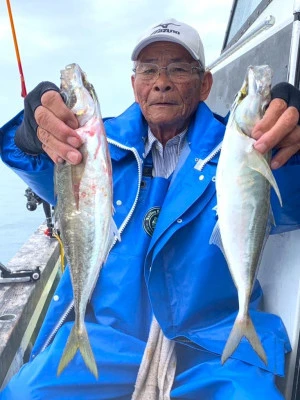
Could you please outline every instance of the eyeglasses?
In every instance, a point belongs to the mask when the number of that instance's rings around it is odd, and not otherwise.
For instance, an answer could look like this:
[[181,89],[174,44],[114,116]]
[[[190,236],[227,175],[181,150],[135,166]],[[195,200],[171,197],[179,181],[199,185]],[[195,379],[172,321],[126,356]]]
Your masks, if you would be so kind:
[[148,82],[152,82],[156,81],[159,75],[161,70],[166,70],[167,75],[173,83],[182,83],[189,82],[191,78],[192,74],[195,70],[198,71],[204,72],[203,66],[194,66],[188,63],[179,62],[177,63],[172,63],[165,67],[159,67],[158,65],[150,63],[139,63],[133,70],[143,81]]

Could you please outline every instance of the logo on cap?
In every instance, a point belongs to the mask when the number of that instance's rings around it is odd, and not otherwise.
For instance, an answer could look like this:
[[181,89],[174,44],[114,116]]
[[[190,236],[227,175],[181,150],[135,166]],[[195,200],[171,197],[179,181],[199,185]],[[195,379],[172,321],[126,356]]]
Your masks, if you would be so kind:
[[154,30],[156,28],[162,27],[161,28],[154,31],[151,35],[153,35],[159,33],[173,33],[179,35],[180,35],[180,32],[176,30],[169,28],[170,25],[176,26],[180,26],[180,25],[172,23],[167,23],[165,24],[160,24],[155,27],[154,26]]
[[164,24],[160,24],[154,27],[154,29],[160,27],[164,28],[162,29],[167,29],[169,25],[180,26],[180,25],[172,23],[168,23]]

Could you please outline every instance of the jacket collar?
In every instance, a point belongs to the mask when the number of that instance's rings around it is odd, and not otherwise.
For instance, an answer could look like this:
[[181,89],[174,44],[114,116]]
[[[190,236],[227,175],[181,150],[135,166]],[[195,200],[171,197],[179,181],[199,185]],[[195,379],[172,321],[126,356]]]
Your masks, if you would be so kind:
[[[205,158],[222,140],[224,133],[226,120],[214,115],[205,103],[201,102],[198,107],[188,129],[187,137],[191,151],[200,158]],[[144,151],[144,146],[147,136],[148,125],[142,114],[138,103],[134,103],[119,116],[114,118],[110,118],[105,121],[105,127],[108,138],[121,145],[130,148],[135,148],[138,152],[141,158]],[[122,158],[127,155],[127,151],[115,146],[111,146],[111,157],[117,160]]]
[[226,120],[219,116],[215,116],[206,104],[203,102],[198,104],[199,105],[194,116],[190,124],[188,131],[188,139],[190,148],[192,152],[202,159],[208,156],[211,152],[223,139],[225,129],[226,125]]
[[[142,114],[139,106],[137,103],[133,103],[130,107],[123,112],[120,116],[105,120],[105,128],[108,139],[118,143],[122,146],[129,148],[135,148],[138,152],[141,158],[144,151],[147,134],[148,125]],[[111,157],[116,160],[123,158],[127,155],[127,151],[116,146],[111,146],[110,151]]]

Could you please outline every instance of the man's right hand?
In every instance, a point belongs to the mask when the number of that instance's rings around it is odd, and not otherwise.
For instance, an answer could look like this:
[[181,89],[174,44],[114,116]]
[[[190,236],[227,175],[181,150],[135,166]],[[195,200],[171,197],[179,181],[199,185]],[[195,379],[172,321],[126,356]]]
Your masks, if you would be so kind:
[[43,149],[55,163],[60,163],[65,160],[72,164],[77,164],[81,161],[82,157],[81,153],[77,150],[82,143],[80,138],[75,129],[78,129],[78,122],[75,116],[64,103],[57,87],[50,82],[43,82],[25,97],[24,119],[21,125],[16,132],[15,142],[20,149],[31,154],[40,154]]

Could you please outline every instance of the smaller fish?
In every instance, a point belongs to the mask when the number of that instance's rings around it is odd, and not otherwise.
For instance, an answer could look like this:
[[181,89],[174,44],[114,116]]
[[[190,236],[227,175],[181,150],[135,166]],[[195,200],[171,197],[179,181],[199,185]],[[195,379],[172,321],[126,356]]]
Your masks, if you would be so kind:
[[239,309],[235,322],[222,354],[222,364],[226,361],[236,349],[242,338],[246,337],[263,362],[267,365],[267,357],[257,334],[249,313],[249,304],[263,249],[269,230],[273,216],[270,208],[270,188],[273,187],[281,203],[280,193],[269,165],[271,152],[264,156],[253,147],[255,140],[251,138],[251,133],[254,126],[262,117],[270,100],[270,92],[272,71],[268,65],[249,67],[245,80],[233,104],[223,141],[216,177],[218,223],[213,232],[210,242],[219,246],[225,257],[238,293]]
[[70,269],[74,298],[75,322],[68,339],[58,367],[57,374],[61,373],[79,350],[86,365],[97,379],[98,372],[96,363],[85,326],[84,319],[87,304],[91,296],[101,268],[106,259],[115,236],[120,238],[112,217],[113,206],[112,173],[111,163],[105,131],[96,94],[93,87],[88,81],[85,74],[77,64],[69,64],[61,73],[61,92],[66,104],[76,116],[80,126],[77,131],[83,143],[79,150],[82,154],[82,162],[76,166],[67,163],[55,165],[55,184],[57,195],[57,203],[56,210],[59,221],[61,235]]

